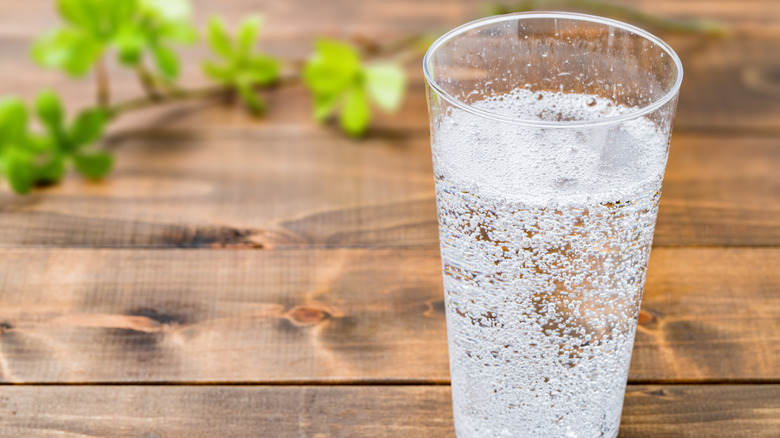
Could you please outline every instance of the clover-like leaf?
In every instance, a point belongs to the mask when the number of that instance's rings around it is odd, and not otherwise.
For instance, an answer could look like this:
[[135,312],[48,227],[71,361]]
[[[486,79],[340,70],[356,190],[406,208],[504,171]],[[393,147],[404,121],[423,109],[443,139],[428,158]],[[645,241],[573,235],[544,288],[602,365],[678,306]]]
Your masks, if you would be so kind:
[[97,19],[99,11],[95,7],[97,2],[90,0],[57,0],[57,8],[60,15],[64,20],[75,27],[80,28],[90,33],[100,34],[100,26]]
[[369,66],[365,68],[366,85],[373,101],[382,109],[390,112],[395,111],[399,108],[404,96],[406,81],[405,75],[403,70],[400,66],[393,64],[379,64],[377,65]]
[[170,80],[178,76],[180,68],[178,57],[171,48],[173,43],[186,44],[197,41],[197,32],[192,24],[187,21],[191,13],[189,0],[57,0],[58,9],[66,25],[44,36],[37,41],[33,49],[33,58],[42,66],[61,69],[73,76],[82,76],[89,72],[105,53],[114,50],[121,64],[136,68],[146,55],[150,56],[161,75]]
[[347,133],[353,136],[357,136],[361,135],[365,132],[369,125],[371,116],[367,94],[364,88],[356,84],[346,94],[344,105],[341,113],[340,120],[342,129]]
[[72,144],[71,149],[76,149],[82,146],[91,144],[98,140],[103,133],[108,119],[106,112],[101,109],[90,109],[82,112],[77,116],[70,130],[70,140]]
[[233,47],[233,43],[227,32],[224,22],[219,17],[214,17],[209,21],[208,28],[208,42],[212,50],[221,57],[227,59],[232,59],[234,51]]
[[141,29],[134,27],[126,27],[122,32],[117,35],[114,41],[119,61],[123,64],[129,66],[134,66],[138,64],[142,58],[145,50],[148,44],[145,36]]
[[376,103],[378,107],[386,111],[395,111],[399,108],[405,91],[406,79],[402,68],[398,65],[388,63],[364,66],[361,61],[359,52],[349,44],[333,40],[321,39],[316,42],[315,51],[305,67],[303,75],[305,83],[313,95],[314,113],[315,120],[322,122],[339,109],[340,113],[340,124],[343,130],[350,135],[357,136],[365,132],[371,119],[370,100]]
[[60,135],[63,131],[64,112],[62,104],[59,97],[52,91],[44,91],[39,94],[35,101],[35,107],[37,115],[41,122],[47,129],[51,133],[55,135]]
[[211,79],[234,88],[249,110],[254,114],[261,114],[266,110],[265,103],[261,100],[256,91],[256,87],[272,84],[278,80],[281,70],[281,64],[277,59],[265,54],[254,52],[254,48],[257,42],[261,21],[260,17],[250,17],[242,22],[234,38],[229,34],[222,20],[218,18],[212,18],[209,23],[208,34],[209,44],[220,60],[216,61],[206,61],[203,65],[204,73]]
[[14,148],[8,148],[4,151],[2,163],[2,172],[5,176],[13,190],[19,194],[24,194],[28,193],[34,183],[35,171],[33,163],[33,155],[28,152]]
[[93,2],[100,3],[99,10],[103,11],[106,15],[106,23],[102,25],[105,26],[104,39],[109,40],[113,38],[122,31],[123,27],[132,23],[139,10],[139,4],[138,0],[123,0],[119,1],[113,0],[93,0]]
[[261,22],[260,17],[249,17],[243,21],[239,27],[237,34],[237,51],[240,57],[249,57],[254,45],[257,41],[260,30]]
[[171,79],[178,77],[180,70],[180,61],[178,55],[171,49],[165,46],[158,45],[152,47],[152,54],[158,69],[166,78]]
[[108,43],[115,35],[121,31],[122,27],[131,21],[138,8],[138,0],[58,0],[58,10],[63,19],[73,27],[81,30],[97,41]]
[[54,134],[50,133],[47,133],[40,135],[33,134],[28,132],[24,144],[24,148],[35,154],[42,154],[49,153],[53,151],[59,150],[60,146],[61,136],[55,138]]
[[360,72],[360,58],[358,52],[351,46],[342,42],[324,39],[319,39],[315,45],[315,52],[304,68],[303,76],[305,82],[315,95],[327,95],[343,93],[353,84]]
[[44,67],[61,69],[71,76],[78,77],[86,75],[101,56],[102,46],[83,31],[77,29],[61,28],[44,35],[35,42],[32,49],[32,58],[40,65]]
[[266,85],[271,84],[277,81],[280,75],[281,69],[281,63],[277,59],[267,55],[260,54],[252,57],[245,63],[247,69],[246,73],[248,77],[250,77],[253,83],[261,85]]
[[107,111],[101,108],[84,110],[78,115],[73,123],[68,126],[65,121],[65,110],[60,98],[53,91],[43,91],[35,98],[34,111],[44,129],[37,133],[30,132],[27,107],[20,99],[14,98],[0,100],[0,173],[8,182],[14,192],[25,195],[34,185],[57,182],[64,176],[66,162],[73,162],[78,171],[90,178],[99,178],[106,174],[112,167],[113,160],[108,152],[90,150],[86,148],[98,139],[104,130],[108,117]]
[[28,116],[27,108],[22,100],[16,98],[7,98],[0,100],[0,146],[20,146],[25,142],[27,134]]
[[233,66],[225,65],[219,65],[210,61],[206,61],[203,65],[203,69],[206,76],[213,80],[217,82],[224,83],[230,83],[235,75],[235,69]]
[[105,177],[111,170],[113,166],[113,159],[112,155],[104,151],[97,151],[99,152],[83,153],[78,153],[73,156],[75,167],[78,172],[84,176],[91,179],[99,179]]

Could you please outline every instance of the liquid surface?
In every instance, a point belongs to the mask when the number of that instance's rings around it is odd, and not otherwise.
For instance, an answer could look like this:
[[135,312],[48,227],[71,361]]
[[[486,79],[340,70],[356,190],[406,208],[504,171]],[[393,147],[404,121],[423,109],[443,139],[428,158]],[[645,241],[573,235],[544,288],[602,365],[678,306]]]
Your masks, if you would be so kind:
[[[658,133],[652,123],[641,118],[614,126],[555,130],[509,126],[454,109],[437,121],[433,145],[456,430],[458,437],[613,437],[617,435],[630,358],[668,148],[665,135]],[[591,96],[517,90],[509,94],[473,105],[501,115],[550,120],[593,120],[629,110]]]

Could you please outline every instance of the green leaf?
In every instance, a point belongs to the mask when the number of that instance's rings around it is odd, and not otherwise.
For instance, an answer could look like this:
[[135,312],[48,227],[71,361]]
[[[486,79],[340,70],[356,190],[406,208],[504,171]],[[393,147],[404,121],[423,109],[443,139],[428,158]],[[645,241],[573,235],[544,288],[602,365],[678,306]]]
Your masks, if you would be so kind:
[[315,44],[317,53],[324,61],[332,66],[337,66],[342,70],[348,72],[354,72],[358,70],[360,66],[360,54],[351,44],[340,41],[327,39],[320,39]]
[[376,104],[385,111],[395,111],[399,108],[404,96],[406,81],[404,71],[399,65],[391,64],[382,64],[365,67],[366,86],[368,91]]
[[222,20],[216,17],[215,17],[210,20],[208,27],[208,42],[214,52],[225,59],[232,59],[234,56],[233,44],[230,37],[227,32],[224,24]]
[[124,27],[132,22],[139,10],[138,0],[98,0],[99,3],[102,3],[99,8],[105,15],[106,23],[102,25],[105,29],[105,34],[108,39],[120,33]]
[[308,87],[316,94],[332,94],[344,91],[354,83],[360,71],[360,60],[358,52],[350,45],[336,41],[323,39],[316,42],[315,53],[304,68],[304,80]]
[[41,135],[36,135],[32,134],[27,136],[27,142],[26,140],[27,149],[38,154],[46,153],[63,149],[62,147],[62,135],[57,138],[49,134]]
[[147,44],[147,40],[145,36],[139,28],[128,26],[112,41],[116,48],[118,57],[121,63],[128,66],[136,66],[140,62]]
[[75,167],[78,172],[88,178],[93,179],[100,179],[107,175],[111,170],[113,166],[113,156],[107,152],[103,151],[88,153],[80,153],[73,156]]
[[35,42],[32,51],[33,59],[41,66],[61,69],[70,75],[78,77],[86,75],[92,68],[102,54],[103,46],[88,35],[79,30],[62,28],[44,35]]
[[266,106],[257,94],[251,83],[247,82],[239,82],[236,86],[240,96],[243,101],[252,114],[259,115],[265,112]]
[[317,95],[314,99],[314,116],[316,121],[322,122],[333,113],[336,107],[342,99],[343,95],[341,94],[334,94],[332,95]]
[[126,25],[131,22],[138,10],[138,0],[58,0],[58,10],[65,21],[73,27],[82,31],[99,41],[107,43]]
[[11,187],[17,194],[24,194],[28,193],[34,183],[35,171],[33,164],[33,158],[31,154],[11,148],[5,151],[2,162],[3,172]]
[[57,4],[57,8],[60,15],[65,21],[74,26],[87,31],[91,34],[96,35],[100,35],[100,27],[97,20],[98,16],[95,6],[96,1],[90,0],[58,0]]
[[27,137],[28,123],[28,115],[27,108],[22,100],[17,98],[7,98],[0,101],[0,145],[18,146],[24,143]]
[[49,132],[55,135],[60,135],[63,130],[64,111],[59,96],[52,91],[48,90],[40,93],[37,97],[35,103],[36,112],[41,122],[45,125]]
[[217,82],[224,83],[232,83],[235,73],[234,69],[228,66],[224,66],[218,65],[212,62],[206,61],[203,65],[203,70],[207,77],[211,78]]
[[185,20],[190,18],[192,12],[192,8],[188,0],[141,0],[141,5],[144,9],[152,11],[164,20],[169,21]]
[[175,79],[180,74],[180,61],[177,54],[170,48],[158,45],[152,47],[152,55],[159,70],[163,75],[165,77],[169,79]]
[[371,117],[367,94],[364,88],[356,84],[350,89],[346,95],[344,106],[342,110],[340,120],[342,129],[351,136],[360,136],[367,130]]
[[162,24],[158,31],[161,37],[170,41],[182,44],[195,44],[198,40],[198,33],[196,28],[192,24],[185,22],[169,22]]
[[238,30],[237,36],[238,46],[238,52],[240,57],[248,57],[258,39],[261,23],[261,17],[249,17],[243,21]]
[[100,109],[90,109],[82,112],[78,115],[71,128],[70,133],[70,139],[75,147],[82,147],[94,143],[99,139],[103,132],[108,119],[105,111]]
[[254,84],[267,85],[273,83],[278,80],[281,70],[281,63],[277,59],[267,55],[256,55],[249,60],[248,65],[248,75]]

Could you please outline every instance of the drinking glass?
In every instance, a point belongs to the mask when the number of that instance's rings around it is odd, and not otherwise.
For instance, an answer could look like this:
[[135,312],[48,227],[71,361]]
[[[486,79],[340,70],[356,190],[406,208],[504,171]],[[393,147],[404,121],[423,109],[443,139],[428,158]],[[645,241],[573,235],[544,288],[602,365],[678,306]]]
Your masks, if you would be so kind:
[[682,71],[680,59],[666,43],[642,29],[613,20],[583,14],[536,12],[498,16],[472,22],[452,30],[433,44],[423,60],[427,86],[446,311],[455,428],[458,437],[613,437],[617,435],[644,281],[652,240]]

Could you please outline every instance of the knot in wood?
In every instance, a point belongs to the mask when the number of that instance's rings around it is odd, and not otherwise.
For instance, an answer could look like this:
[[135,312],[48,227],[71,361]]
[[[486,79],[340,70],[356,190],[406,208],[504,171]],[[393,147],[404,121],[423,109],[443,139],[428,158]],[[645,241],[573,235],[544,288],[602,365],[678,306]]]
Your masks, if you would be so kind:
[[311,307],[297,306],[288,312],[288,318],[294,323],[298,325],[311,325],[316,324],[329,318],[331,314],[321,309]]
[[642,310],[640,310],[638,317],[638,322],[643,325],[648,324],[655,322],[655,317],[652,313]]

